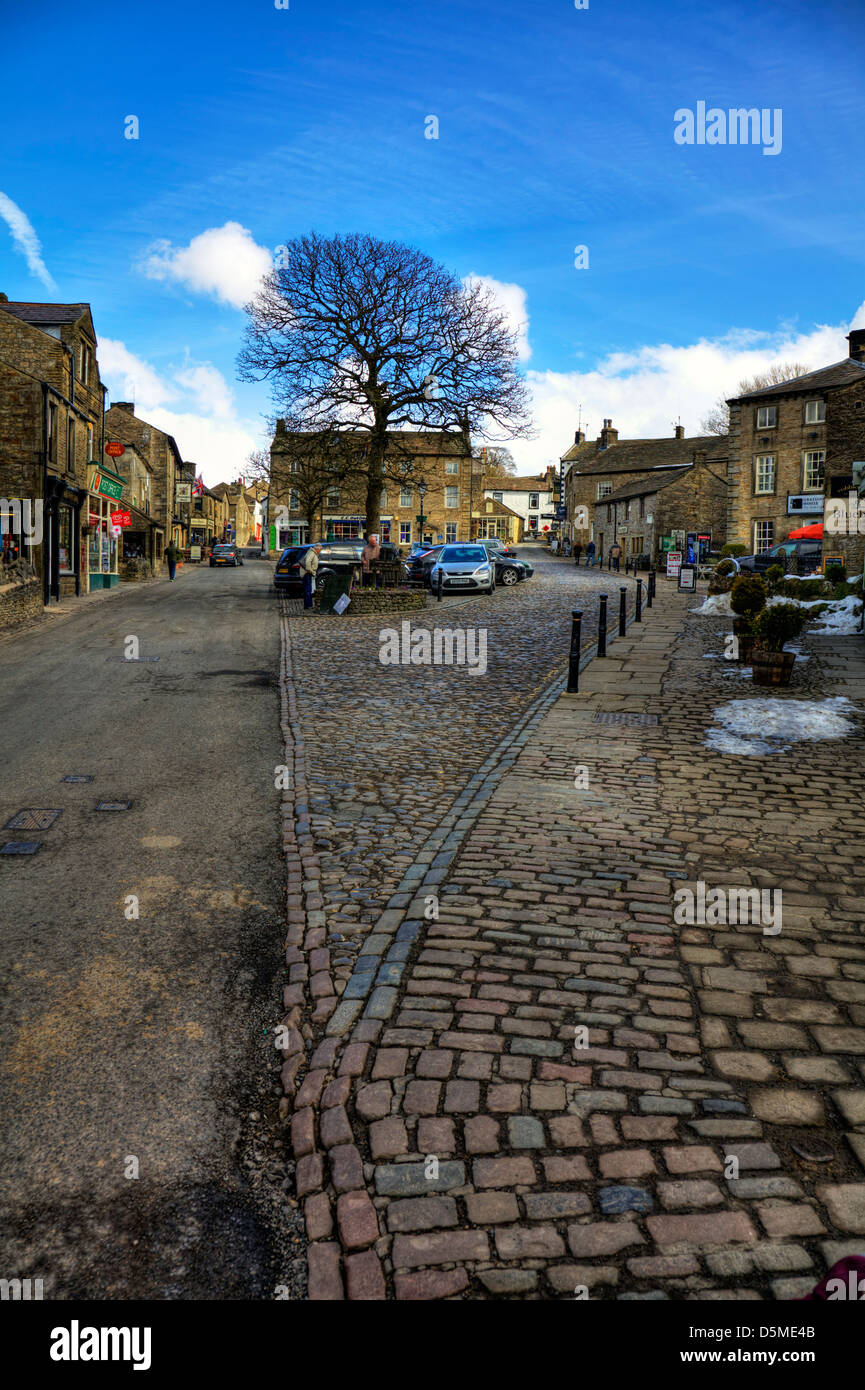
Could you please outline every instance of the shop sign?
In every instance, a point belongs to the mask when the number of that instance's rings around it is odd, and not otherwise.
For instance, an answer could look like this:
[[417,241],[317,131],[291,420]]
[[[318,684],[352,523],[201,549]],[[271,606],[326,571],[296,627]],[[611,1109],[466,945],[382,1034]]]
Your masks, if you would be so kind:
[[111,522],[114,527],[121,528],[131,526],[132,520],[130,512],[125,510],[118,510],[110,513]]
[[191,499],[191,483],[176,483],[175,494],[176,504],[186,503],[190,503]]
[[679,550],[669,550],[666,556],[666,569],[667,577],[674,578],[678,578],[682,562],[682,552]]
[[106,496],[118,501],[122,499],[123,489],[123,484],[115,481],[100,473],[96,473],[93,480],[92,491],[101,495]]
[[116,441],[111,441],[106,444],[105,449],[106,454],[110,457],[115,458],[122,456],[125,451],[125,446],[122,442]]

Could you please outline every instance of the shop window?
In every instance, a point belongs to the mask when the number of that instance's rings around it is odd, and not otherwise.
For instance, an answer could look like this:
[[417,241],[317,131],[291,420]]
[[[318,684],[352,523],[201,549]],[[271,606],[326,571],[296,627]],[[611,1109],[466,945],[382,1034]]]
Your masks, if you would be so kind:
[[400,532],[400,544],[410,544],[412,539],[411,534],[411,523],[407,522],[401,522],[399,530]]

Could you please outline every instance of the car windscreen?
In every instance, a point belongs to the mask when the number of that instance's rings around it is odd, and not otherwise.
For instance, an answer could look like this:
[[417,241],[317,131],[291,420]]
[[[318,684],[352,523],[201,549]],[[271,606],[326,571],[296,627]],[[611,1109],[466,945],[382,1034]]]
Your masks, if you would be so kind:
[[487,558],[486,552],[482,546],[453,546],[444,546],[440,558],[445,563],[484,563]]

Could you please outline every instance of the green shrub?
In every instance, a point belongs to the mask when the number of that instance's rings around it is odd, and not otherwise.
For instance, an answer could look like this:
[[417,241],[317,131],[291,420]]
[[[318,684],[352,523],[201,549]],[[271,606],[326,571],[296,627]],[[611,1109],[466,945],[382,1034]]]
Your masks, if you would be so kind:
[[783,567],[779,564],[774,564],[768,568],[765,574],[766,581],[770,587],[774,591],[777,587],[784,579],[785,572]]
[[755,631],[762,646],[773,652],[781,652],[784,648],[785,643],[799,636],[807,620],[807,612],[794,604],[783,603],[771,605],[760,612],[755,621]]
[[721,560],[716,566],[713,572],[714,576],[725,577],[736,573],[736,567],[731,559],[728,557]]
[[817,598],[829,597],[833,592],[832,587],[824,579],[804,579],[800,580],[788,578],[776,585],[776,593],[785,597],[806,600]]
[[748,553],[748,549],[747,545],[740,543],[728,543],[723,546],[721,552],[722,557],[735,556],[739,556]]
[[763,579],[755,575],[741,574],[733,582],[730,593],[730,602],[734,613],[749,621],[753,621],[758,613],[766,607],[767,587]]
[[847,574],[846,565],[834,563],[828,566],[825,571],[825,578],[830,584],[837,585],[846,582]]

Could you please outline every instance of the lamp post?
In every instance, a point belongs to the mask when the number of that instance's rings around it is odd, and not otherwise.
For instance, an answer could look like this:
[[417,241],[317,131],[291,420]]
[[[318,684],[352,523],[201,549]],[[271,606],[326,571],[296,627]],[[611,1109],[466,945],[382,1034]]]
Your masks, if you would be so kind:
[[421,510],[418,518],[420,531],[419,540],[423,542],[423,534],[425,517],[424,510],[424,501],[427,490],[427,484],[425,478],[421,477],[418,483],[418,488]]

